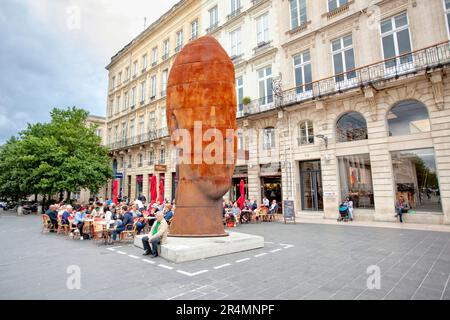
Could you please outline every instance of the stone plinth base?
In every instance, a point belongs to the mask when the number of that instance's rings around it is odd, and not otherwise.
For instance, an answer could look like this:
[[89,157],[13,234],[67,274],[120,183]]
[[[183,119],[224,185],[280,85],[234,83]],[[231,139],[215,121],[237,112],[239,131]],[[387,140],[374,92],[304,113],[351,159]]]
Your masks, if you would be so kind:
[[[264,238],[261,236],[252,235],[235,232],[230,232],[228,237],[193,238],[175,237],[169,237],[167,244],[161,246],[160,251],[160,256],[165,259],[171,262],[178,263],[209,258],[212,257],[240,252],[264,247]],[[134,245],[142,249],[143,249],[142,239],[144,236],[135,236]]]

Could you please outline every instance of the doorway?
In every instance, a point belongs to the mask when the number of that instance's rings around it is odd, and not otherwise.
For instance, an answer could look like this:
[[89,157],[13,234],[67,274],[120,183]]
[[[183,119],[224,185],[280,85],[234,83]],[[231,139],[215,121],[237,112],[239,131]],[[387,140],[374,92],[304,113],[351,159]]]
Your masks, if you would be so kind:
[[323,211],[323,190],[321,172],[321,168],[320,160],[300,162],[301,194],[302,202],[302,210],[309,211]]

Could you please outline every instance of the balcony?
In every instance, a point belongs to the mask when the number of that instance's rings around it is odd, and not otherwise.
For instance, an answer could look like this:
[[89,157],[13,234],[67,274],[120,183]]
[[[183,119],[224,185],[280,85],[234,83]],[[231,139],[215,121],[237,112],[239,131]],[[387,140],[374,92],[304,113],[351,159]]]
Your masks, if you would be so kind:
[[159,129],[155,130],[142,134],[127,138],[127,139],[113,143],[106,146],[111,150],[116,150],[133,146],[157,140],[164,138],[169,137],[168,127],[166,127]]
[[340,15],[349,11],[350,5],[354,3],[354,0],[352,0],[340,6],[335,9],[330,11],[325,14],[328,20]]
[[235,65],[242,61],[243,59],[243,53],[239,53],[241,54],[234,55],[233,54],[230,58]]
[[153,61],[155,62],[152,62],[151,67],[155,67],[157,65],[157,61]]
[[277,96],[273,95],[251,101],[249,104],[243,106],[243,110],[237,113],[238,118],[260,113],[276,108],[275,101],[276,105],[285,107],[307,101],[324,98],[331,95],[343,93],[350,90],[359,89],[363,87],[390,82],[436,68],[441,68],[450,64],[450,41],[446,41],[432,46],[384,60],[340,74],[292,88],[284,91]]
[[256,45],[258,46],[253,49],[255,55],[260,53],[272,47],[271,43],[273,42],[271,41],[264,42],[264,41],[259,43]]
[[206,33],[208,34],[212,32],[216,29],[218,28],[219,24],[218,20],[217,22],[216,22],[206,29]]
[[163,62],[164,61],[168,59],[169,57],[169,53],[165,53],[162,57]]

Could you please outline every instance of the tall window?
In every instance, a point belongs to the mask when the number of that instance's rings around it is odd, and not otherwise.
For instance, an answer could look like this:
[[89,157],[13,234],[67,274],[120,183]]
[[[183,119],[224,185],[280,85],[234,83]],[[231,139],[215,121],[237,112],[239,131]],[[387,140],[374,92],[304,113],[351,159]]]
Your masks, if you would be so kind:
[[115,81],[116,77],[114,77],[116,76],[112,77],[111,82],[111,89],[114,89],[115,87]]
[[433,148],[424,149],[408,150],[393,152],[391,154],[396,191],[396,201],[402,196],[404,200],[408,203],[411,209],[408,213],[413,213],[413,211],[442,212],[442,206],[440,196],[439,182],[436,167],[435,154]]
[[[143,156],[144,155],[140,154],[138,156],[138,167],[142,167],[143,161]],[[142,193],[138,191],[137,193],[139,194]]]
[[160,155],[159,162],[160,164],[164,164],[165,162],[165,149],[160,149]]
[[126,80],[129,80],[131,75],[130,70],[130,68],[128,67],[126,67]]
[[290,0],[291,22],[291,29],[293,29],[302,25],[306,23],[307,19],[306,0]]
[[151,149],[148,153],[148,163],[149,165],[153,165],[154,163],[155,158],[154,153],[153,149],[152,151]]
[[447,27],[449,37],[450,35],[450,0],[444,0],[445,11],[446,17]]
[[181,30],[176,33],[176,45],[175,52],[179,52],[181,49],[183,45],[183,30]]
[[161,128],[166,128],[167,126],[166,112],[166,108],[165,106],[160,109],[161,115],[160,120],[161,118]]
[[191,40],[197,39],[198,35],[198,21],[197,19],[195,20],[191,23]]
[[168,71],[166,68],[162,73],[162,85],[161,90],[162,88],[161,96],[164,97],[166,96],[167,85],[168,75]]
[[298,144],[300,145],[313,144],[314,142],[314,132],[313,125],[312,121],[306,120],[308,121],[304,121],[300,122],[299,127],[299,131]]
[[114,128],[114,143],[117,143],[118,141],[118,135],[119,127],[117,124]]
[[[132,159],[133,161],[132,155],[129,155],[128,158],[128,168],[131,168],[132,166]],[[130,175],[129,177],[131,177]]]
[[231,43],[231,56],[239,56],[241,53],[241,28],[238,28],[230,33]]
[[142,141],[144,133],[145,133],[144,117],[143,115],[139,117],[139,135],[141,139],[141,141]]
[[136,134],[135,131],[135,121],[134,119],[130,121],[130,130],[129,134],[131,143],[134,143],[134,139]]
[[121,110],[121,104],[122,98],[121,100],[121,96],[120,94],[117,98],[117,108],[116,113],[119,113]]
[[[407,63],[412,63],[412,55],[402,55],[411,52],[412,48],[411,47],[408,19],[406,12],[401,14],[382,21],[380,27],[382,39],[383,51],[385,60],[389,60],[385,64],[386,68],[401,68]],[[403,56],[399,58],[394,58],[400,55]]]
[[136,77],[138,73],[138,61],[135,61],[133,64],[133,77]]
[[343,202],[346,197],[350,197],[353,202],[354,208],[374,208],[374,198],[372,178],[371,165],[369,154],[363,154],[359,155],[355,155],[338,157],[338,161],[341,195],[341,199]]
[[154,47],[152,50],[152,64],[153,66],[157,64],[158,58],[158,47]]
[[264,129],[263,134],[263,149],[266,150],[274,149],[275,147],[275,129],[272,127],[268,127]]
[[125,143],[127,138],[127,126],[125,122],[123,122],[122,125],[122,143]]
[[108,107],[108,114],[110,118],[113,114],[114,103],[114,99],[111,99],[109,104]]
[[332,48],[333,58],[334,72],[336,76],[335,78],[338,83],[345,80],[354,79],[356,76],[356,71],[348,72],[355,69],[354,49],[353,48],[352,35],[348,35],[346,36],[332,41]]
[[243,110],[243,106],[242,101],[244,97],[244,93],[243,78],[241,75],[240,77],[236,78],[236,92],[237,100],[238,112],[242,112]]
[[170,47],[170,43],[169,39],[168,39],[164,41],[163,49],[164,47],[163,55],[164,53],[163,58],[164,60],[168,58],[169,57]]
[[348,3],[348,0],[328,0],[328,11],[331,11],[335,10],[341,6]]
[[131,107],[134,107],[136,104],[136,87],[133,87],[131,90]]
[[242,130],[238,130],[238,150],[244,150],[244,138]]
[[124,100],[123,102],[124,110],[127,110],[129,106],[128,92],[125,92],[124,95]]
[[216,6],[209,10],[210,22],[210,27],[211,29],[217,25],[218,23],[218,8],[216,4]]
[[156,120],[155,111],[151,111],[149,114],[149,120],[148,127],[150,132],[156,130]]
[[257,27],[257,43],[259,44],[269,42],[269,16],[267,12],[256,19]]
[[258,75],[259,91],[260,104],[263,105],[268,104],[273,102],[273,91],[272,74],[272,70],[271,66],[268,67],[260,69],[257,71]]
[[231,0],[231,13],[233,13],[240,9],[241,5],[241,1],[239,0]]
[[118,77],[118,85],[120,85],[122,81],[122,72],[119,72]]
[[157,86],[156,88],[157,82],[156,75],[153,75],[151,78],[151,82],[150,97],[153,98],[157,95],[156,94]]
[[144,82],[141,82],[140,95],[140,99],[141,97],[140,101],[142,104],[145,100],[145,95],[146,81],[142,81]]
[[144,54],[142,58],[142,69],[143,71],[146,70],[147,66],[147,54]]
[[295,78],[296,90],[297,94],[302,93],[306,91],[312,91],[312,73],[311,62],[310,51],[305,52],[301,53],[294,56],[293,59],[295,74]]
[[408,100],[397,103],[388,114],[389,136],[398,136],[431,131],[431,126],[427,108],[423,104],[413,100]]
[[110,144],[111,142],[111,134],[112,128],[108,128],[107,140],[107,144]]
[[352,141],[363,140],[368,138],[366,121],[360,113],[356,112],[350,112],[345,114],[338,119],[336,130],[336,137],[338,142],[347,142]]

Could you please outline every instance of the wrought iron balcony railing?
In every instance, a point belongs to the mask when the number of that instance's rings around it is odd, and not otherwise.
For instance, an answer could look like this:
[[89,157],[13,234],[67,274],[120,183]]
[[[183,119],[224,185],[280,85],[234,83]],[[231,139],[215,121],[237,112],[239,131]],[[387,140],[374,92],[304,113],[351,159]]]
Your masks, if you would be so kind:
[[169,137],[168,127],[165,127],[160,129],[155,130],[139,135],[133,136],[123,140],[112,143],[107,146],[110,150],[115,150],[145,143],[164,138]]
[[243,106],[243,110],[238,112],[237,118],[259,113],[276,108],[276,106],[287,106],[311,100],[323,98],[334,94],[341,93],[353,89],[393,80],[415,74],[421,71],[442,67],[446,65],[450,65],[450,41],[446,41],[438,44],[394,57],[372,64],[316,81],[308,83],[283,91],[280,97],[273,95],[251,101],[249,104]]

